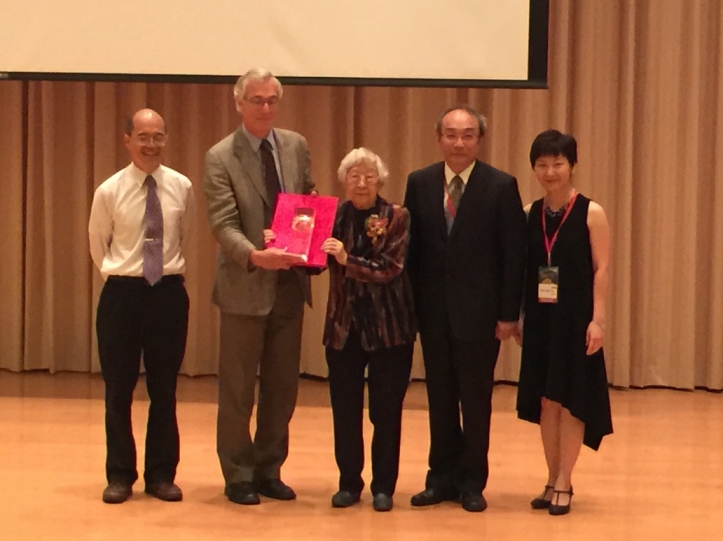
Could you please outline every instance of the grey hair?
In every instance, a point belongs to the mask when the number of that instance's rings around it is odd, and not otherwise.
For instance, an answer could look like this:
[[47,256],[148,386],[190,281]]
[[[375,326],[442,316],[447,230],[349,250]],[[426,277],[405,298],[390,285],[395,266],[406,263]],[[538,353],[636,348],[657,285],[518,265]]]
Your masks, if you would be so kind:
[[456,110],[460,110],[466,112],[476,120],[478,124],[480,137],[484,136],[487,128],[487,119],[473,108],[464,104],[457,104],[446,109],[438,116],[435,122],[435,130],[438,136],[442,136],[442,123],[445,116],[450,113]]
[[363,163],[367,163],[375,167],[379,176],[379,186],[381,187],[389,176],[389,172],[388,168],[382,159],[376,154],[370,150],[364,147],[360,147],[352,150],[342,159],[337,172],[339,182],[345,182],[346,177],[348,170]]
[[271,80],[276,84],[278,92],[278,97],[281,98],[283,94],[283,88],[280,82],[269,70],[262,68],[252,68],[243,75],[239,77],[234,87],[233,94],[236,99],[244,98],[248,83],[253,81],[256,82],[264,82]]

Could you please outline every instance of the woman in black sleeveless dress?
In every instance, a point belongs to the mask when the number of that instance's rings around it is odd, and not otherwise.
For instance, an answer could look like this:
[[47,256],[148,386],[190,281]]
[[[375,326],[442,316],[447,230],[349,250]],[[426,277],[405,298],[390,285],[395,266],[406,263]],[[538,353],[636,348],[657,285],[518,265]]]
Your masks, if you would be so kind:
[[609,227],[602,207],[576,191],[570,183],[571,172],[577,160],[577,144],[573,137],[550,129],[537,136],[531,147],[530,160],[536,177],[546,192],[545,197],[533,203],[528,211],[528,249],[522,333],[522,359],[517,402],[518,418],[539,424],[548,470],[547,482],[543,493],[530,502],[534,509],[547,509],[552,516],[569,513],[572,494],[571,474],[582,444],[597,450],[604,435],[613,433],[602,343],[604,335],[609,243]]

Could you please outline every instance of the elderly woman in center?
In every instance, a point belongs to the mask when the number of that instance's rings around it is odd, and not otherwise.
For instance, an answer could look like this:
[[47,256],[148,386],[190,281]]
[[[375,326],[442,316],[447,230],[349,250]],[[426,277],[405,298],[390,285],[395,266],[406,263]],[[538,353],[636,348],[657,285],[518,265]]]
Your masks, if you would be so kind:
[[371,449],[373,508],[378,511],[388,511],[392,508],[399,467],[402,408],[410,376],[416,328],[410,283],[404,267],[409,239],[409,213],[405,208],[388,202],[377,194],[388,176],[388,169],[382,160],[368,149],[359,148],[351,151],[342,161],[338,170],[339,181],[344,185],[346,200],[338,209],[332,236],[323,243],[322,250],[329,255],[330,286],[324,334],[334,428],[335,456],[340,473],[339,490],[331,499],[332,507],[348,507],[358,502],[365,485],[362,476],[364,461],[363,418],[365,369],[368,368],[369,417],[374,427]]

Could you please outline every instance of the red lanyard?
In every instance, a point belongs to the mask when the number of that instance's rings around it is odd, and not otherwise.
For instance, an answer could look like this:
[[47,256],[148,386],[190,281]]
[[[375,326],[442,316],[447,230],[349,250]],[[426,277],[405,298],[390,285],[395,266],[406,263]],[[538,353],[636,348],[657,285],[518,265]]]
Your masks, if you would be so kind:
[[456,219],[456,209],[450,195],[448,188],[448,184],[445,179],[444,187],[446,196],[446,203],[449,215],[452,219]]
[[541,216],[543,235],[547,254],[548,266],[551,266],[551,253],[554,245],[557,239],[557,237],[562,226],[568,217],[571,211],[577,196],[578,192],[573,189],[567,208],[558,227],[550,240],[548,238],[546,230],[546,225],[544,205],[544,200]]

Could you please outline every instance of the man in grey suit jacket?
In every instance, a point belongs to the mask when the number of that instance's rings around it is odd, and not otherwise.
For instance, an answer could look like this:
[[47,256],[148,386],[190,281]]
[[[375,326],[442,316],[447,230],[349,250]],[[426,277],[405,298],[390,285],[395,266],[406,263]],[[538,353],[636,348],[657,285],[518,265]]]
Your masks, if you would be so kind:
[[[280,469],[288,454],[288,424],[294,411],[297,395],[304,300],[310,303],[309,275],[295,265],[301,263],[300,258],[277,248],[264,248],[263,230],[270,227],[277,194],[282,192],[307,194],[315,191],[310,176],[310,161],[306,139],[294,132],[273,128],[273,119],[283,91],[280,82],[266,70],[254,69],[239,78],[234,89],[235,105],[243,120],[238,129],[211,148],[206,155],[204,186],[210,223],[220,248],[213,298],[221,313],[217,434],[217,450],[225,480],[225,494],[231,502],[247,505],[260,503],[259,494],[282,501],[296,498],[294,490],[280,480]],[[249,427],[253,407],[257,371],[260,377],[255,438],[251,437]]]

